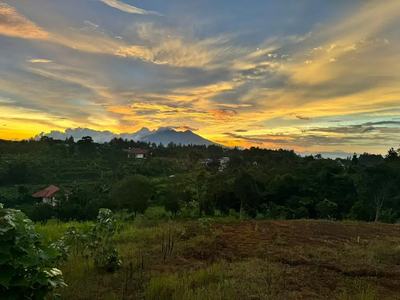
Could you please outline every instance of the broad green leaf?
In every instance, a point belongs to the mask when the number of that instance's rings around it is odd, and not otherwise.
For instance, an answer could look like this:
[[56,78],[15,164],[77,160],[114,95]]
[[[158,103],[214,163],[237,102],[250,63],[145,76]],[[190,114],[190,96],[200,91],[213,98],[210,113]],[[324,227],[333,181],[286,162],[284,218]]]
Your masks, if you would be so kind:
[[41,246],[42,253],[41,251],[40,256],[42,259],[49,260],[57,258],[60,254],[54,249],[43,245],[44,246]]
[[0,264],[3,264],[8,261],[12,259],[12,258],[11,254],[0,253]]
[[24,277],[20,275],[20,276],[15,277],[10,280],[10,284],[11,286],[20,287],[26,287],[30,286],[30,284]]
[[0,253],[6,254],[10,254],[10,245],[6,244],[0,244]]
[[11,279],[16,273],[16,271],[12,266],[4,265],[0,267],[0,285],[2,285],[6,287],[8,286]]
[[24,256],[26,257],[22,257],[18,259],[18,261],[22,266],[26,267],[34,265],[37,263],[37,259],[34,258],[36,257],[30,256]]
[[43,285],[47,285],[48,283],[48,279],[46,273],[42,272],[37,276],[36,280],[39,284]]
[[34,299],[44,299],[46,295],[47,291],[45,290],[35,290],[34,293]]

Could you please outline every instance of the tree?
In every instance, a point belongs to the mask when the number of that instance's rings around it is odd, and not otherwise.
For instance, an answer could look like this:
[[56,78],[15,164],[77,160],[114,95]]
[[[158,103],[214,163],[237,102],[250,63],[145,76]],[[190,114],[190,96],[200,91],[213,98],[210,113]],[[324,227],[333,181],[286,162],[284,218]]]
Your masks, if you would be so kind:
[[374,221],[378,221],[385,201],[389,199],[391,195],[391,191],[396,179],[396,173],[386,164],[378,164],[380,165],[375,165],[365,168],[359,175],[357,179],[357,190],[359,195],[364,203],[364,207],[369,207],[374,208],[375,212]]
[[177,175],[171,179],[167,186],[163,203],[166,211],[170,211],[174,217],[181,208],[183,203],[190,201],[190,192],[188,189],[188,183],[186,177],[182,175]]
[[142,175],[134,175],[127,178],[116,183],[110,194],[110,198],[113,202],[117,204],[119,209],[127,209],[135,213],[135,215],[138,213],[144,213],[149,205],[149,201],[152,196],[153,192],[153,185],[151,181],[146,177]]
[[94,146],[93,139],[89,136],[85,136],[87,137],[82,137],[82,139],[77,142],[78,148],[79,150],[82,154],[87,156],[93,154],[95,149],[95,144]]
[[359,161],[358,157],[356,153],[354,153],[352,160],[352,165],[358,165]]
[[203,212],[207,210],[206,206],[207,202],[208,180],[210,175],[203,164],[199,163],[197,163],[191,175],[190,176],[191,181],[194,188],[196,200],[198,202],[199,208],[199,218],[201,218]]
[[386,154],[386,159],[390,160],[394,160],[398,158],[399,156],[398,151],[397,151],[392,147],[393,148],[389,149],[387,156]]
[[256,208],[257,204],[257,201],[260,196],[260,192],[258,187],[252,175],[245,171],[244,171],[239,174],[239,176],[235,178],[234,185],[234,190],[237,197],[240,201],[240,217],[242,217],[242,213],[244,209],[250,210],[248,209]]
[[69,136],[71,137],[65,139],[65,143],[68,147],[68,151],[69,155],[73,155],[75,152],[75,144],[73,136]]
[[316,205],[316,209],[318,212],[320,217],[324,219],[330,217],[331,217],[336,213],[338,205],[335,203],[326,199],[325,200],[320,202]]

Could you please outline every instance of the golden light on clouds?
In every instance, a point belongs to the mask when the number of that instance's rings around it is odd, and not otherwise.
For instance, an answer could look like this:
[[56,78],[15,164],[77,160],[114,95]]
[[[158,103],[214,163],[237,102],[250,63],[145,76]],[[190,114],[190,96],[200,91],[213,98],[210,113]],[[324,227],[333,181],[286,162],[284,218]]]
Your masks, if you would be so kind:
[[[185,10],[163,11],[155,6],[152,10],[135,7],[119,1],[83,1],[74,5],[59,0],[54,0],[53,6],[14,3],[15,7],[0,3],[0,80],[1,138],[25,138],[41,131],[62,130],[79,126],[118,133],[135,131],[145,126],[151,129],[167,126],[183,130],[191,128],[204,137],[229,146],[256,146],[277,148],[312,149],[380,152],[399,141],[400,89],[398,83],[400,79],[400,39],[396,33],[400,16],[400,0],[379,1],[367,0],[357,5],[351,1],[319,3],[337,6],[330,17],[308,18],[295,14],[280,4],[261,3],[258,8],[249,8],[255,15],[251,25],[233,0],[229,7],[235,14],[222,18],[223,12],[211,3],[209,8],[199,4],[199,13],[192,6],[189,15]],[[257,11],[276,11],[302,26],[289,26],[283,17],[258,18]],[[298,4],[305,14],[319,15],[319,5],[310,6],[305,1]],[[379,125],[363,125],[371,122],[371,118]],[[73,10],[80,10],[80,14],[72,15]],[[118,17],[119,23],[109,22]]]
[[29,39],[46,39],[49,34],[44,30],[31,21],[16,12],[15,8],[3,3],[0,3],[0,34],[13,37]]

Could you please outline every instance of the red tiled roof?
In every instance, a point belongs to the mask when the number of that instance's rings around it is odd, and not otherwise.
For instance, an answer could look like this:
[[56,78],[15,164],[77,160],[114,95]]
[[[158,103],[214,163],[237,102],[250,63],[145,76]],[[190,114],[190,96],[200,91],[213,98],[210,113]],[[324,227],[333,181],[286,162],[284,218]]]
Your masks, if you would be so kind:
[[53,185],[50,186],[41,191],[37,192],[33,194],[32,193],[32,197],[39,198],[51,197],[52,195],[58,191],[59,191],[59,188]]
[[146,154],[150,151],[149,150],[145,150],[138,148],[133,148],[127,151],[132,154]]

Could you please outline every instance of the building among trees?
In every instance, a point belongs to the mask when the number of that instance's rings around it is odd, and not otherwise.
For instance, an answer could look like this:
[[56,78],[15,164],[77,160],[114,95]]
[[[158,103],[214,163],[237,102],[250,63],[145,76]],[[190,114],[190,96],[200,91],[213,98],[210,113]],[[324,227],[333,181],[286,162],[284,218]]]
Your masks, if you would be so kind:
[[149,150],[137,148],[130,148],[128,149],[124,149],[123,151],[128,154],[128,158],[132,158],[131,157],[138,159],[142,159],[146,158],[151,154]]
[[57,204],[57,197],[59,194],[60,188],[56,186],[52,185],[50,185],[50,186],[44,189],[33,194],[32,195],[33,198],[42,198],[42,202],[46,204],[48,204],[54,206]]

